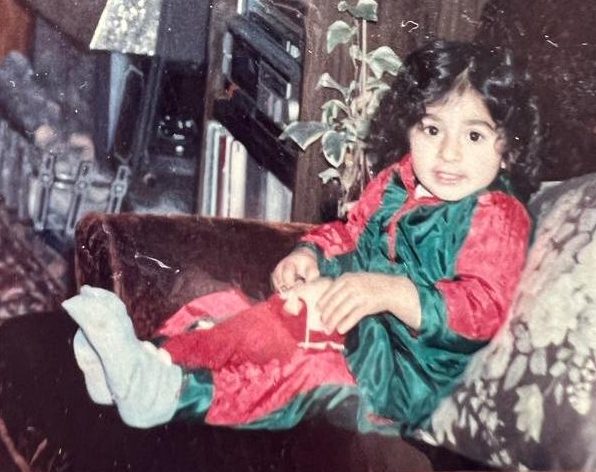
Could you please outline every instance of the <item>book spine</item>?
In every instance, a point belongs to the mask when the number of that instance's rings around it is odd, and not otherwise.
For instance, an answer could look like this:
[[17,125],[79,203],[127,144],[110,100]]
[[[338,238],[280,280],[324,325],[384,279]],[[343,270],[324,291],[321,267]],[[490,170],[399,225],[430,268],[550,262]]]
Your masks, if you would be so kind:
[[267,172],[266,185],[266,194],[265,219],[269,221],[287,222],[290,221],[291,215],[292,193],[272,172]]
[[205,156],[205,161],[202,167],[201,196],[201,204],[200,211],[203,216],[215,216],[217,211],[217,183],[219,152],[219,141],[220,135],[224,129],[217,121],[208,121],[207,126]]
[[228,216],[235,218],[241,218],[245,216],[246,181],[247,175],[247,152],[245,147],[239,141],[235,140],[231,144],[231,149],[229,175],[229,211]]
[[218,203],[217,216],[228,217],[230,209],[230,172],[231,146],[233,139],[229,133],[226,132],[220,135],[219,164],[217,193],[218,195]]

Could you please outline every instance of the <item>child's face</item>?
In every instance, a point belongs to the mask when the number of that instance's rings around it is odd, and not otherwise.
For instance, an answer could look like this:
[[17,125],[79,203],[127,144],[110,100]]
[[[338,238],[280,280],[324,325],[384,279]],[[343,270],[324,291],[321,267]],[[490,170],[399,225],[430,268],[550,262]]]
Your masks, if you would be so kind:
[[434,196],[447,201],[456,201],[488,186],[496,177],[502,162],[503,139],[480,94],[474,90],[468,88],[462,93],[450,92],[445,99],[427,106],[425,117],[408,132],[414,172],[421,185]]

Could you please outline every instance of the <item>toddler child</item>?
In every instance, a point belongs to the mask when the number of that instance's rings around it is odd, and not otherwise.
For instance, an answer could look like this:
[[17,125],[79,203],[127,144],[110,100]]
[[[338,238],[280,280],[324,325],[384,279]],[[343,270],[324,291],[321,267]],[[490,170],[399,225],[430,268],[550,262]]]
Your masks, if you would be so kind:
[[[505,320],[525,259],[531,227],[530,218],[513,189],[527,194],[535,183],[537,169],[538,115],[526,76],[506,50],[456,42],[435,41],[410,54],[383,100],[372,128],[371,147],[382,170],[370,183],[346,220],[321,225],[307,234],[297,248],[277,265],[271,280],[278,294],[253,306],[238,292],[217,293],[194,300],[161,329],[161,348],[137,340],[123,303],[112,293],[84,286],[80,295],[64,302],[64,307],[81,327],[75,338],[75,352],[85,375],[89,392],[95,401],[116,404],[124,421],[134,426],[147,427],[179,417],[199,417],[207,423],[266,428],[287,428],[314,412],[332,412],[334,418],[362,429],[387,429],[405,434],[422,425],[442,398],[452,391],[472,355],[486,344]],[[216,317],[232,306],[237,315],[219,322]],[[189,321],[180,330],[173,329],[175,319]],[[211,317],[187,317],[193,310]]]

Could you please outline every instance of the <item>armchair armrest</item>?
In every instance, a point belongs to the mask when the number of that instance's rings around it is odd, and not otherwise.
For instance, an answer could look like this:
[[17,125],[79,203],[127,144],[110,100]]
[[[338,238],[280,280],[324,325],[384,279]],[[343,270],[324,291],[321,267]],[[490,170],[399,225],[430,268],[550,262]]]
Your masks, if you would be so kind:
[[268,223],[259,221],[179,215],[106,214],[91,213],[80,221],[76,231],[75,268],[77,285],[88,284],[112,290],[120,296],[127,306],[138,336],[142,338],[149,338],[162,321],[185,303],[200,295],[232,286],[238,286],[254,298],[264,298],[270,291],[269,275],[279,260],[291,251],[297,240],[311,225],[296,223]]

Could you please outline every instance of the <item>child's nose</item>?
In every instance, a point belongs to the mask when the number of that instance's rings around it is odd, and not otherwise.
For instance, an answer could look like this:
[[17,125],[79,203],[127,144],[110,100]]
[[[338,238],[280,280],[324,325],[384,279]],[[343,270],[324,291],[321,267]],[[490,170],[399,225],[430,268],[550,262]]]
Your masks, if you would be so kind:
[[446,162],[453,162],[461,160],[462,156],[462,150],[460,145],[456,139],[446,136],[443,140],[439,155],[442,160]]

